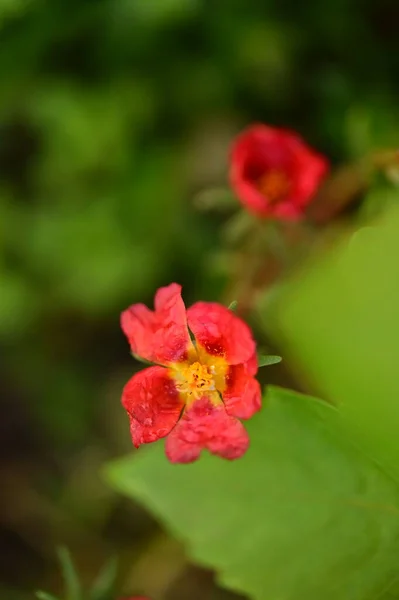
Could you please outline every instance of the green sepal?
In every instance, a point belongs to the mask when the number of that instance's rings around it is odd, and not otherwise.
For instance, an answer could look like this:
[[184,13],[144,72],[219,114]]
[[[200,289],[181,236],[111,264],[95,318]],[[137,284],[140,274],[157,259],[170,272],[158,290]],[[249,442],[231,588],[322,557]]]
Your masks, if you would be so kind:
[[257,356],[258,364],[259,369],[261,367],[268,366],[280,363],[282,361],[282,357],[275,355],[268,355],[258,354]]
[[229,304],[228,309],[233,312],[235,312],[237,310],[238,302],[236,299]]
[[147,361],[147,360],[132,352],[131,353],[132,357],[139,362],[143,363],[143,364],[152,366],[156,363],[150,362],[152,361]]

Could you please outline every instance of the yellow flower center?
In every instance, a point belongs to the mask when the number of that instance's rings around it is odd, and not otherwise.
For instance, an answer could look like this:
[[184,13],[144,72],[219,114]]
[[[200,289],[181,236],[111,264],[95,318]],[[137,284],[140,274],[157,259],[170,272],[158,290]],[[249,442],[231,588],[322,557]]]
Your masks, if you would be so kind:
[[208,392],[212,392],[216,390],[215,383],[213,377],[215,370],[213,366],[209,367],[197,361],[193,363],[180,368],[178,372],[177,382],[177,386],[180,393],[186,394],[193,400],[198,399]]
[[272,169],[262,175],[257,182],[257,189],[268,198],[271,204],[275,204],[288,194],[290,187],[290,183],[289,179],[285,173],[278,169]]

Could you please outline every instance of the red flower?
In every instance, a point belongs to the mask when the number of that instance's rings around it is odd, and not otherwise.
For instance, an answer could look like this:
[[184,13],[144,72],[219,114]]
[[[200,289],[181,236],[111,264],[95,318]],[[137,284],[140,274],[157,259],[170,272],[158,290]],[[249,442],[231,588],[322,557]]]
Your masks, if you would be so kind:
[[[247,419],[260,409],[261,400],[260,385],[254,377],[257,371],[255,344],[248,326],[231,311],[218,303],[198,302],[186,311],[181,295],[181,286],[174,283],[157,291],[155,298],[155,312],[150,310],[142,304],[133,305],[121,314],[121,326],[128,339],[134,354],[156,364],[134,375],[125,386],[122,397],[122,403],[128,413],[133,444],[137,447],[169,435],[166,444],[166,454],[172,463],[186,463],[196,460],[204,448],[228,459],[234,459],[243,455],[248,448],[249,440],[246,431],[238,418]],[[195,342],[191,341],[188,326],[195,337]]]
[[302,216],[305,208],[311,201],[328,169],[328,163],[325,158],[308,147],[296,133],[283,129],[274,128],[261,124],[256,124],[247,129],[237,137],[232,149],[230,171],[230,182],[238,197],[248,210],[260,217],[294,220]]

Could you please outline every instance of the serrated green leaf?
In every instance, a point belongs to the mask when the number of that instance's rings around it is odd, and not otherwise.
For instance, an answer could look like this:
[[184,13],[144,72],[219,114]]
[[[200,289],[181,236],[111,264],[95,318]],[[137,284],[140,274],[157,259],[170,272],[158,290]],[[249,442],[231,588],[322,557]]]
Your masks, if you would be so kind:
[[310,376],[320,390],[338,406],[341,414],[366,450],[399,480],[399,378],[398,374],[399,354],[399,282],[397,262],[399,254],[399,211],[393,210],[382,220],[360,230],[340,244],[338,248],[305,272],[301,279],[286,288],[273,319],[267,319],[271,323],[278,324],[276,335],[286,341],[286,350]]
[[56,597],[55,596],[43,591],[37,591],[35,594],[38,599],[41,600],[60,600]]
[[117,562],[116,558],[111,558],[105,565],[98,575],[93,585],[89,595],[90,600],[112,600],[113,596],[113,589],[117,575]]
[[337,411],[328,405],[307,397],[277,388],[270,388],[263,410],[248,423],[251,447],[242,459],[230,462],[208,455],[191,465],[170,465],[165,458],[162,443],[110,464],[106,472],[107,479],[117,490],[142,503],[177,537],[185,542],[192,558],[204,566],[216,569],[221,583],[256,600],[368,600],[372,599],[387,600],[398,571],[399,531],[398,491],[395,484],[369,460],[359,453],[340,429]]
[[77,573],[69,551],[66,547],[58,547],[57,552],[61,565],[65,586],[66,600],[83,600],[81,587],[78,574]]
[[271,365],[280,363],[282,361],[282,357],[273,355],[264,355],[258,354],[258,367],[269,366]]

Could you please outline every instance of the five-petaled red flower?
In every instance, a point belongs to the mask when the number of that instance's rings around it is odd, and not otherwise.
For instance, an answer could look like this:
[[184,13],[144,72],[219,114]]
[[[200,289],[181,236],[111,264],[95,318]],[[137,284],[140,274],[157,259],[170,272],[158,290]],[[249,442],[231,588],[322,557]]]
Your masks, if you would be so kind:
[[[167,456],[172,463],[186,463],[197,460],[203,448],[230,460],[243,456],[249,445],[248,434],[238,418],[247,419],[260,409],[261,400],[260,385],[254,377],[257,371],[257,361],[254,341],[248,326],[229,309],[217,303],[197,302],[186,311],[181,295],[181,286],[175,283],[158,290],[155,297],[155,312],[140,304],[133,305],[121,314],[121,326],[129,341],[133,354],[156,364],[134,375],[128,382],[123,390],[122,403],[129,416],[132,439],[136,447],[168,436],[165,449]],[[190,337],[189,328],[195,339],[194,343]]]
[[305,209],[312,199],[328,169],[328,163],[326,159],[306,145],[299,135],[293,132],[260,124],[255,124],[244,131],[237,137],[232,147],[230,167],[230,183],[240,200],[248,210],[260,217],[287,220],[295,220],[302,217]]

